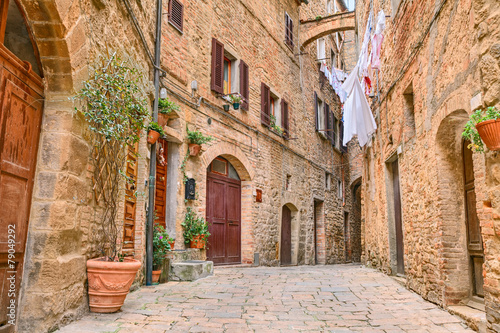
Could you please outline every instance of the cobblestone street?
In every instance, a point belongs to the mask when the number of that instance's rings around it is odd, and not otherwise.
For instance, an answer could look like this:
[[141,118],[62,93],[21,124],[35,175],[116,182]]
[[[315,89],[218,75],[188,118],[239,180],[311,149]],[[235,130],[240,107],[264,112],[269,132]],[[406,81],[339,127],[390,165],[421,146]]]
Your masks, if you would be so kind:
[[280,268],[216,268],[215,275],[192,283],[181,283],[171,282],[152,288],[144,287],[130,294],[120,312],[112,314],[90,315],[61,329],[60,333],[99,332],[144,332],[153,333],[169,331],[188,332],[288,332],[292,331],[325,332],[471,332],[458,317],[452,315],[404,288],[393,279],[377,271],[356,265],[338,265],[334,266],[307,266]]

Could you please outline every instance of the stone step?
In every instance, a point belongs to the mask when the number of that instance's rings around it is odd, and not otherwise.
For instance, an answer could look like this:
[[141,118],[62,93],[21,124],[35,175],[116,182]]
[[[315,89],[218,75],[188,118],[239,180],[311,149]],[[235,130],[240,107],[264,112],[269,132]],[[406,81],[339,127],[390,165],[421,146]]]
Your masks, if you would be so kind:
[[466,321],[467,325],[476,331],[480,333],[486,333],[486,324],[487,326],[486,316],[485,312],[473,308],[469,306],[450,306],[447,308],[450,313],[457,315]]
[[193,260],[181,261],[183,262],[172,263],[170,271],[169,280],[174,281],[193,281],[209,276],[213,275],[214,267],[213,262],[209,261]]

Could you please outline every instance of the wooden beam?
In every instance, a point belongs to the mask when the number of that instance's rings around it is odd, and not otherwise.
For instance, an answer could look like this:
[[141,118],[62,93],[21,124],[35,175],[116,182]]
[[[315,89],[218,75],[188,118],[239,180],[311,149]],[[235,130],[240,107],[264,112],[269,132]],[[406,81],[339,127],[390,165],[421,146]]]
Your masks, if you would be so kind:
[[5,34],[7,21],[8,14],[9,0],[0,0],[0,43],[4,43]]

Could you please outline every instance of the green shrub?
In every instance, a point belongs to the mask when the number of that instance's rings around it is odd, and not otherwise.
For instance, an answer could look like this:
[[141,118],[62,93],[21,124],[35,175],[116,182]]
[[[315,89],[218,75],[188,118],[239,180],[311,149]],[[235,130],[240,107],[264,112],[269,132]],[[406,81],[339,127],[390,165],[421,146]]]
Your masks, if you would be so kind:
[[181,110],[180,109],[179,105],[172,101],[171,101],[167,98],[163,99],[159,99],[158,103],[158,107],[159,113],[165,114],[169,114],[170,112],[175,111],[177,112]]
[[191,142],[189,143],[201,145],[205,143],[207,143],[213,140],[214,138],[211,136],[205,136],[199,131],[191,131],[188,129],[187,128],[187,132],[188,140]]
[[210,234],[208,230],[208,225],[204,218],[197,216],[193,211],[191,207],[187,207],[187,211],[185,216],[185,220],[181,224],[184,230],[183,234],[185,243],[188,244],[197,236],[202,236],[202,241],[206,241]]
[[174,239],[170,238],[164,227],[158,224],[154,224],[153,249],[153,266],[155,269],[159,269],[163,262],[165,256],[167,252],[171,250],[170,242]]

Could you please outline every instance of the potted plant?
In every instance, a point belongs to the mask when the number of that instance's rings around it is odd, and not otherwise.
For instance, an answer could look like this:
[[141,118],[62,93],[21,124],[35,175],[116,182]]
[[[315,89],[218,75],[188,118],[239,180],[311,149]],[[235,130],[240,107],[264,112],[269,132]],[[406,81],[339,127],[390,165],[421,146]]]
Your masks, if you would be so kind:
[[230,104],[224,104],[223,107],[224,111],[228,112],[230,109]]
[[196,156],[199,152],[201,149],[201,145],[205,143],[209,142],[213,140],[213,136],[205,136],[199,131],[191,131],[187,128],[187,134],[189,142],[189,151],[191,156]]
[[148,133],[147,142],[150,144],[155,144],[158,139],[159,138],[165,136],[165,134],[162,127],[156,122],[153,121],[149,123],[148,129]]
[[174,102],[169,100],[168,98],[163,98],[165,99],[159,99],[158,104],[158,113],[159,111],[158,118],[158,122],[160,126],[163,126],[167,125],[168,121],[173,114],[180,111],[180,109],[179,105]]
[[94,257],[87,261],[87,268],[89,303],[91,311],[108,313],[117,311],[121,308],[138,271],[141,266],[141,262],[132,258],[126,257],[121,253],[123,230],[118,221],[118,213],[121,200],[120,191],[123,186],[127,156],[127,147],[136,144],[139,140],[139,134],[145,127],[144,123],[148,117],[147,101],[143,98],[143,93],[137,84],[139,80],[137,70],[130,67],[113,54],[109,57],[102,57],[97,69],[84,84],[82,90],[74,97],[78,105],[75,109],[84,115],[89,127],[91,150],[90,160],[93,168],[93,195],[96,202],[93,224],[88,237]]
[[276,125],[276,117],[274,115],[270,115],[270,128],[279,135],[283,135],[283,129],[279,126]]
[[470,118],[466,125],[462,136],[471,142],[469,148],[476,152],[484,152],[484,148],[483,141],[489,149],[493,151],[500,150],[500,111],[494,107],[489,107],[484,110],[478,110],[471,114]]
[[230,101],[233,106],[234,110],[238,110],[240,106],[242,98],[239,94],[234,94],[236,95],[229,95],[229,97]]
[[171,249],[170,243],[172,240],[169,236],[165,229],[162,225],[155,224],[154,228],[153,245],[153,283],[158,283],[159,279],[162,272],[161,269],[166,253]]
[[184,230],[183,235],[185,244],[189,244],[191,248],[196,248],[201,249],[205,247],[206,241],[210,234],[208,230],[208,225],[204,218],[197,216],[190,207],[187,207],[187,211],[185,216],[185,220],[181,224]]
[[175,239],[171,238],[170,239],[169,243],[170,245],[170,251],[173,251],[175,247]]

